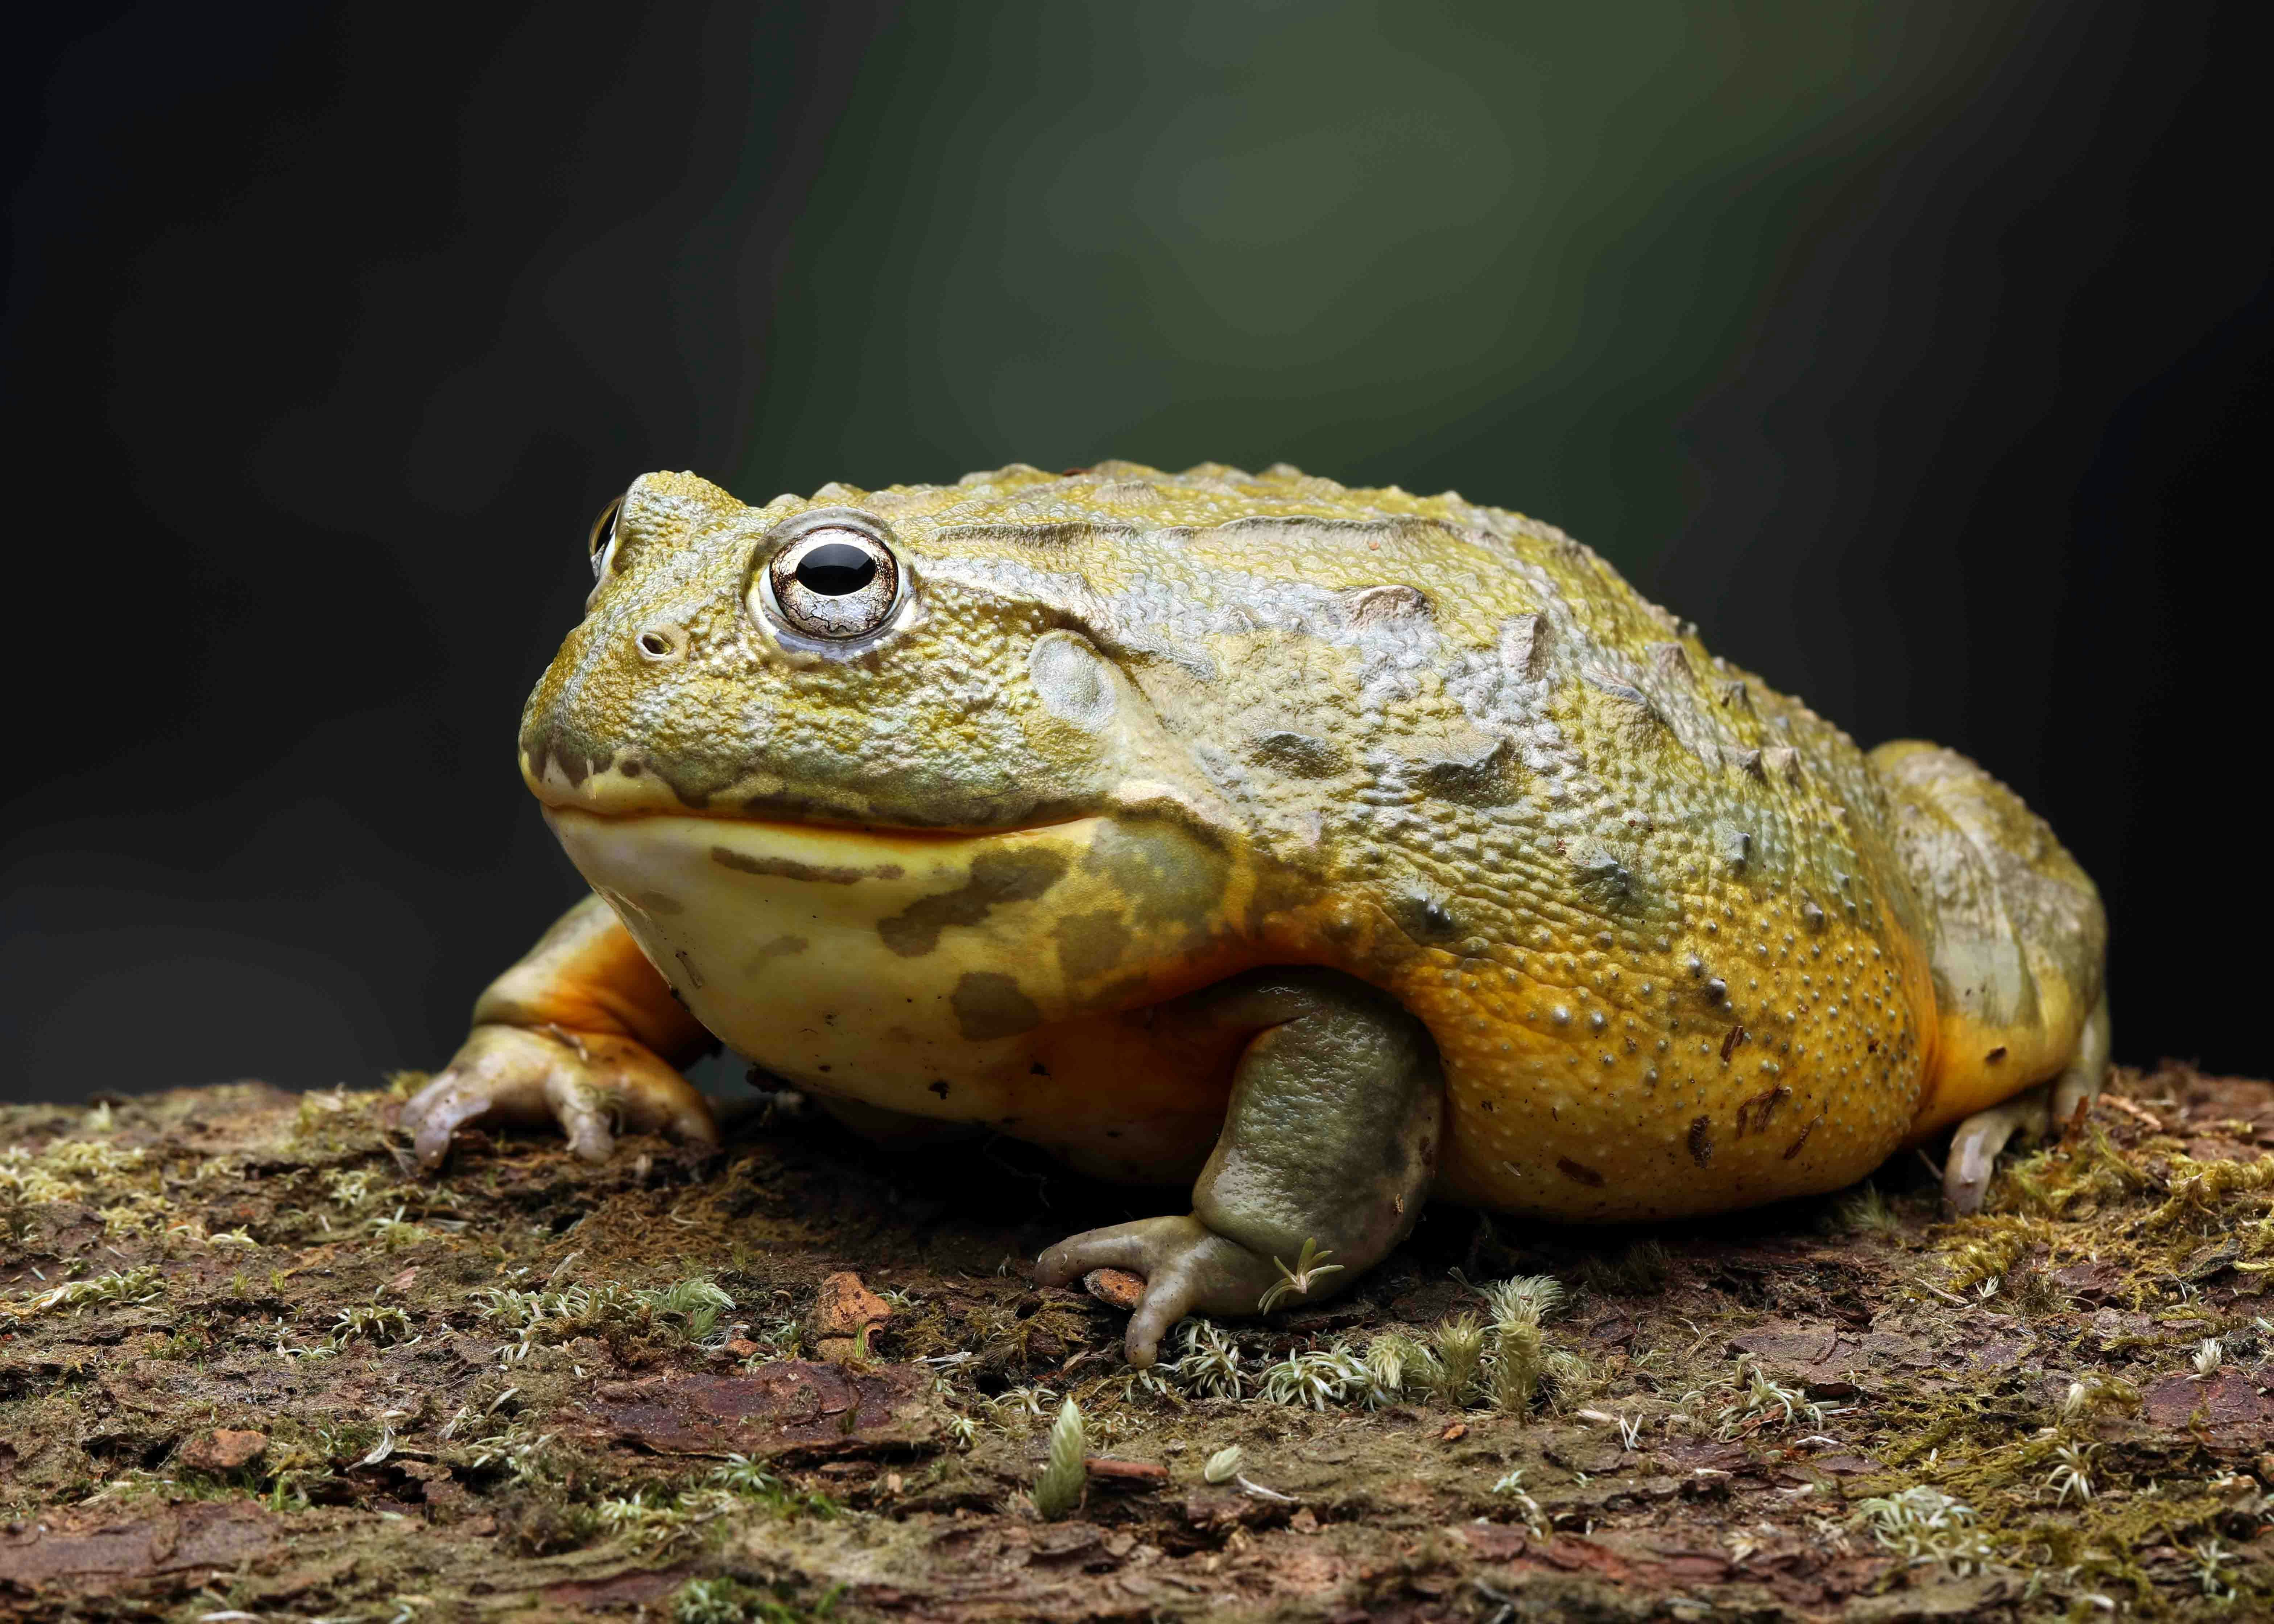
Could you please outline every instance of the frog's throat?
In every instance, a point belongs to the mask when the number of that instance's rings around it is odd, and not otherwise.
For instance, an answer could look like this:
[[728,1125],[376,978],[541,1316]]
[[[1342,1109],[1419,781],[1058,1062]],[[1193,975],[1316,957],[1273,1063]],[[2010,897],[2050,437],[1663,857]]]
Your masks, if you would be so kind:
[[1238,944],[1248,899],[1243,874],[1175,829],[1127,826],[1103,816],[989,834],[958,834],[677,816],[610,816],[549,805],[545,815],[568,855],[699,1020],[741,1054],[815,1087],[863,1075],[928,1082],[970,1071],[976,1049],[1010,1064],[1052,1023],[1156,1003],[1221,977]]

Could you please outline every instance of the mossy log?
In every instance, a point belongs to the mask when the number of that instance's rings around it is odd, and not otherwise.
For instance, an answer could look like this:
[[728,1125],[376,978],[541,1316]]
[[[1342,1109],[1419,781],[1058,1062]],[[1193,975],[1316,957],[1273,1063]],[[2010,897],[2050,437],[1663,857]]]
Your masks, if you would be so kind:
[[[1172,1206],[1175,1198],[1082,1184],[1006,1143],[953,1168],[891,1158],[778,1102],[743,1112],[716,1155],[633,1139],[597,1168],[542,1138],[472,1139],[439,1180],[416,1175],[393,1124],[405,1087],[301,1096],[247,1084],[0,1116],[0,1614],[84,1619],[655,1617],[683,1619],[1837,1619],[2265,1616],[2274,1605],[2274,1321],[2260,1316],[2274,1256],[2274,1087],[2167,1067],[2127,1073],[2067,1139],[2003,1168],[1987,1214],[1949,1222],[1919,1157],[1844,1195],[1654,1231],[1551,1230],[1434,1207],[1410,1243],[1342,1301],[1244,1325],[1186,1323],[1172,1365],[1141,1377],[1119,1359],[1120,1312],[1083,1294],[1033,1288],[1028,1260],[1065,1232]],[[1033,1494],[1065,1399],[1079,1405],[1088,1485],[1061,1516],[1044,1521]]]

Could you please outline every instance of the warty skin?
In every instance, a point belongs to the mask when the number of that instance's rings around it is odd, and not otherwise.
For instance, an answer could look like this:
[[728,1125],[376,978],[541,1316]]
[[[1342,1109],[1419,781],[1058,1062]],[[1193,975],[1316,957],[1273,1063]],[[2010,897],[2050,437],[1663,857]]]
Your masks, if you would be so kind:
[[1041,1260],[1046,1282],[1111,1263],[1148,1276],[1129,1348],[1141,1363],[1182,1312],[1246,1312],[1307,1253],[1332,1259],[1284,1300],[1318,1300],[1379,1260],[1432,1196],[1562,1222],[1676,1218],[1841,1186],[1953,1122],[1952,1199],[1978,1206],[1998,1147],[2097,1091],[2105,1069],[2105,925],[2093,886],[2017,798],[1954,753],[1903,741],[1866,754],[1834,726],[1725,662],[1561,530],[1456,496],[1349,489],[1296,472],[1105,465],[1061,477],[1015,466],[944,486],[825,490],[752,508],[691,474],[645,476],[601,533],[593,598],[525,709],[522,773],[595,893],[485,995],[466,1049],[408,1109],[423,1156],[439,1161],[456,1125],[482,1117],[561,1120],[587,1154],[606,1154],[610,1119],[705,1138],[709,1113],[673,1067],[715,1037],[879,1136],[990,1130],[1037,1142],[1090,1172],[1145,1184],[1196,1179],[1192,1211],[1072,1238]]

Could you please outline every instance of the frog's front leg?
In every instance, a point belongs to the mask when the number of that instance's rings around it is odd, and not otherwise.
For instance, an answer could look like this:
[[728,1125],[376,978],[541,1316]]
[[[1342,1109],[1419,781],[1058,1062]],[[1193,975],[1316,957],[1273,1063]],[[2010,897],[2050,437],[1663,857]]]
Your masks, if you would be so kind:
[[1036,1268],[1042,1284],[1064,1284],[1098,1267],[1141,1274],[1148,1283],[1126,1329],[1126,1356],[1140,1368],[1155,1363],[1161,1337],[1188,1312],[1250,1315],[1275,1306],[1321,1300],[1351,1283],[1403,1239],[1417,1220],[1434,1176],[1442,1111],[1442,1079],[1434,1048],[1420,1023],[1382,993],[1329,971],[1291,970],[1246,977],[1163,1008],[1163,1016],[1255,1029],[1237,1065],[1224,1129],[1194,1187],[1193,1213],[1111,1226],[1073,1237],[1043,1253]]
[[703,1053],[714,1040],[681,1004],[604,901],[590,895],[557,921],[531,951],[489,986],[476,1003],[470,1034],[451,1062],[408,1102],[401,1117],[422,1163],[431,1169],[445,1159],[456,1130],[476,1122],[560,1124],[576,1154],[592,1162],[605,1159],[613,1147],[612,1120],[635,1131],[659,1131],[700,1144],[716,1144],[718,1130],[707,1103],[676,1067]]

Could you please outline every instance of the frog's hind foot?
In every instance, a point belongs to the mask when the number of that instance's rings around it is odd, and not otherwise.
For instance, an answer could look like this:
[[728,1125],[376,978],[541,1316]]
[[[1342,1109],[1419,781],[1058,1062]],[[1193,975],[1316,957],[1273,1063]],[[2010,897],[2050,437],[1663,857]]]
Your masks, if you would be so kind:
[[1944,1178],[1946,1198],[1952,1208],[1962,1214],[1979,1212],[1984,1203],[1996,1156],[2017,1134],[2026,1142],[2067,1128],[2102,1090],[2108,1073],[2111,1027],[2105,993],[2080,1036],[2077,1052],[2059,1076],[2028,1089],[2000,1104],[1969,1116],[1955,1129],[1946,1164]]

